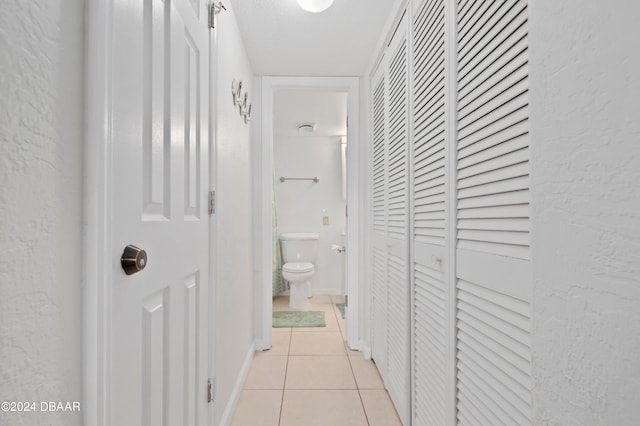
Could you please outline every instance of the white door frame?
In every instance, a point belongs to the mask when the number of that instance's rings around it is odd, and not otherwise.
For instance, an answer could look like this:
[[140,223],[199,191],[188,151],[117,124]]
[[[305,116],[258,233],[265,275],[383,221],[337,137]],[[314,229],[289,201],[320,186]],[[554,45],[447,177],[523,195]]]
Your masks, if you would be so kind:
[[[95,0],[87,3],[85,13],[86,56],[85,77],[85,136],[83,205],[84,209],[83,238],[83,293],[82,297],[83,341],[82,345],[83,399],[83,424],[101,426],[111,425],[110,413],[111,337],[110,321],[111,309],[110,284],[112,280],[112,271],[120,259],[119,247],[114,249],[112,241],[112,218],[111,209],[114,198],[112,191],[112,113],[110,108],[112,88],[111,61],[113,22],[113,0]],[[216,35],[210,32],[210,93],[210,116],[215,118],[215,74],[214,47]],[[214,188],[215,144],[215,120],[211,120],[209,133],[210,155],[210,185]],[[213,337],[214,300],[215,296],[214,273],[209,273],[209,336]],[[211,263],[215,258],[215,221],[210,218],[210,233],[209,242]],[[213,377],[214,372],[212,340],[209,344],[209,377]],[[209,405],[210,422],[213,418],[213,404]]]
[[261,289],[260,306],[257,310],[262,313],[260,330],[261,334],[256,340],[256,349],[261,350],[269,349],[271,345],[272,311],[272,224],[273,176],[273,107],[274,91],[281,89],[319,89],[343,91],[347,93],[347,105],[348,123],[347,138],[350,149],[347,150],[347,204],[348,208],[347,225],[347,285],[348,307],[346,316],[347,324],[347,343],[351,349],[360,349],[359,324],[359,263],[360,255],[358,218],[360,218],[358,177],[360,172],[360,148],[359,77],[299,77],[275,76],[262,78],[262,118],[260,130],[262,143],[260,154],[261,171],[260,206],[260,239]]
[[109,374],[110,358],[108,349],[110,345],[109,315],[111,308],[108,286],[111,281],[111,271],[114,260],[111,236],[111,208],[112,203],[111,184],[112,156],[111,125],[112,119],[110,110],[111,76],[110,57],[112,34],[112,2],[108,0],[98,0],[86,3],[86,40],[85,51],[86,57],[85,82],[85,142],[84,165],[85,172],[84,207],[83,309],[83,423],[101,426],[110,425],[109,410]]

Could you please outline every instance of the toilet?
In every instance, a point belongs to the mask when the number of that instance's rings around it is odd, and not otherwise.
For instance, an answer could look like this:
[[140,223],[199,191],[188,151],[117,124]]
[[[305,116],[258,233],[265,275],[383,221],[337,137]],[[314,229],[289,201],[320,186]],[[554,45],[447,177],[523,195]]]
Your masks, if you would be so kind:
[[309,305],[308,298],[312,297],[310,280],[315,275],[315,265],[318,249],[318,234],[312,233],[284,233],[280,235],[280,240],[284,264],[282,268],[282,276],[290,285],[290,290],[289,307],[298,309],[305,308]]

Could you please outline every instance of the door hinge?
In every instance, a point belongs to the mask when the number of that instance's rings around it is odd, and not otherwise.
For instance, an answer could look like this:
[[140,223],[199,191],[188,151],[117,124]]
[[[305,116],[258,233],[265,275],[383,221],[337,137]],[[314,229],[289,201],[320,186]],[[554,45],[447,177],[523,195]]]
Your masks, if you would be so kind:
[[345,295],[345,308],[348,308],[348,295]]
[[215,28],[215,16],[221,12],[223,10],[227,10],[225,6],[219,1],[217,4],[212,2],[209,8],[209,28],[211,29]]
[[212,403],[214,400],[214,380],[212,379],[208,379],[207,384],[207,403]]
[[208,211],[209,215],[213,215],[215,212],[215,191],[209,191],[208,207]]

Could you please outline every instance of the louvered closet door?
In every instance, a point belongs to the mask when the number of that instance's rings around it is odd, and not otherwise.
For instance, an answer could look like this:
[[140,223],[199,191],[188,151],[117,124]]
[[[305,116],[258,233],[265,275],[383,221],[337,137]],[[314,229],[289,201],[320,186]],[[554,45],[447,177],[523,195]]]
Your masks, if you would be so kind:
[[402,17],[388,48],[387,78],[388,82],[388,100],[387,197],[387,249],[388,291],[387,329],[388,339],[388,374],[384,379],[389,393],[404,424],[409,424],[410,416],[410,295],[408,273],[408,212],[409,208],[408,183],[408,132],[408,53],[406,23],[406,17]]
[[529,116],[527,30],[527,2],[516,0],[475,1],[461,0],[457,7],[457,227],[457,413],[460,424],[531,424],[531,389],[530,304],[531,300],[529,174]]
[[373,149],[372,168],[373,172],[372,193],[373,218],[372,279],[372,356],[375,361],[380,372],[384,377],[387,367],[387,313],[388,296],[387,273],[387,195],[386,148],[387,144],[386,127],[386,96],[385,73],[384,67],[381,66],[373,79]]
[[413,219],[413,275],[414,299],[412,339],[414,382],[413,387],[413,425],[443,425],[447,423],[448,397],[451,393],[450,381],[452,380],[449,344],[452,335],[449,329],[450,289],[446,272],[449,264],[447,230],[449,206],[447,200],[447,143],[449,139],[446,124],[449,119],[445,75],[446,71],[445,30],[445,0],[427,0],[414,3],[413,29],[412,34],[413,50],[412,54],[413,78],[412,94],[414,99],[412,116],[413,136],[412,162],[413,172],[412,193],[414,210]]
[[387,48],[372,81],[373,117],[373,245],[372,254],[373,262],[372,327],[373,331],[372,354],[391,397],[404,424],[410,424],[410,298],[408,273],[408,174],[409,170],[408,155],[408,61],[405,19],[403,18]]

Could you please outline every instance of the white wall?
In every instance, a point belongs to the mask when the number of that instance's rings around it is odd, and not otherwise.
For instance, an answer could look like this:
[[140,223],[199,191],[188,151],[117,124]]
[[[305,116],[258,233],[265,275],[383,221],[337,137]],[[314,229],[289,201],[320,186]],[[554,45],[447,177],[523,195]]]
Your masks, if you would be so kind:
[[252,247],[253,265],[252,269],[254,289],[253,312],[254,320],[253,324],[256,341],[256,349],[262,350],[267,346],[263,339],[267,338],[270,343],[271,333],[269,328],[267,333],[262,323],[267,300],[263,295],[264,286],[262,281],[263,261],[262,251],[264,242],[263,241],[262,227],[265,222],[262,213],[262,148],[262,78],[254,76],[252,88],[253,88],[252,98],[253,102],[252,120],[251,124],[252,130],[252,189],[252,225],[253,233]]
[[588,2],[573,0],[558,2],[530,2],[531,131],[532,143],[532,240],[534,291],[533,334],[534,411],[536,424],[593,425],[636,425],[640,416],[640,59],[637,52],[640,35],[637,24],[640,7],[636,1]]
[[[337,254],[331,250],[331,244],[344,245],[342,232],[346,230],[345,202],[342,198],[342,179],[340,138],[335,136],[286,136],[275,134],[274,139],[274,165],[276,180],[275,187],[279,233],[296,232],[311,232],[319,234],[318,258],[316,262],[316,272],[311,281],[314,294],[344,294],[343,270],[345,261],[344,254]],[[306,181],[279,181],[279,176],[290,177],[318,177],[320,182]],[[323,215],[329,216],[329,225],[323,225]]]
[[[4,1],[0,22],[0,168],[0,401],[36,401],[38,410],[40,401],[82,401],[81,317],[82,242],[83,76],[83,2],[78,0]],[[45,424],[80,425],[82,413],[37,413],[0,413],[0,424],[22,425]]]
[[216,424],[229,419],[222,417],[232,414],[230,410],[236,388],[240,383],[243,366],[248,354],[252,351],[254,335],[253,324],[253,294],[252,215],[251,124],[245,124],[232,102],[231,85],[233,79],[243,80],[243,91],[249,92],[249,101],[253,103],[252,72],[235,19],[232,4],[225,2],[227,9],[218,15],[216,32],[217,46],[217,142],[217,167],[215,171],[217,184],[217,203],[216,221],[217,225],[216,290],[216,337],[215,341],[216,371]]
[[372,244],[372,236],[369,231],[372,222],[373,212],[371,205],[372,190],[371,167],[370,160],[372,156],[372,129],[371,120],[372,114],[369,101],[370,85],[369,78],[363,76],[360,81],[359,93],[360,123],[364,123],[360,127],[360,141],[358,155],[361,160],[358,178],[359,208],[360,213],[358,226],[360,237],[360,248],[358,268],[360,272],[358,285],[359,291],[358,295],[359,301],[359,323],[358,336],[360,336],[360,349],[364,354],[365,358],[370,359],[372,342],[371,329],[371,310],[372,254],[370,248]]

